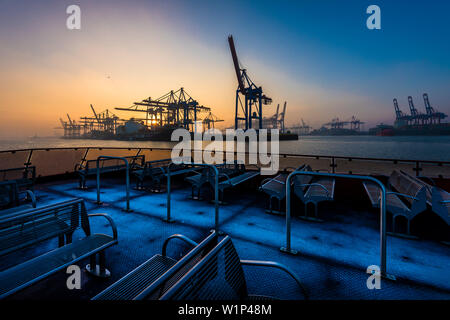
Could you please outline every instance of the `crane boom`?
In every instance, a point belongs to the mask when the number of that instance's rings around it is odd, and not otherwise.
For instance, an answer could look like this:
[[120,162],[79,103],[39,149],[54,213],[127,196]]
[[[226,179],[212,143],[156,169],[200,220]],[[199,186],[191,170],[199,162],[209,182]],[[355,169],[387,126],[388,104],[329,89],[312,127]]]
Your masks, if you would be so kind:
[[238,81],[239,87],[239,91],[240,89],[241,93],[245,94],[246,91],[245,88],[242,78],[236,51],[233,38],[231,34],[228,38],[228,41],[232,57],[236,74]]
[[90,106],[96,119],[99,124],[100,122],[98,116],[92,104],[90,104]]

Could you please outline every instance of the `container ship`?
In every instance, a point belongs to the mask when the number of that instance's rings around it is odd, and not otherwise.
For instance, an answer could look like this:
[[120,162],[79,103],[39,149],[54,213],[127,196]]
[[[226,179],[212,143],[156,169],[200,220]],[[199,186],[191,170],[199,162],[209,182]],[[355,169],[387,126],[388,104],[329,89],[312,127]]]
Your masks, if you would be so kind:
[[426,113],[423,113],[417,110],[414,104],[413,99],[410,95],[408,98],[408,102],[410,110],[410,114],[406,114],[400,110],[397,99],[395,97],[393,100],[396,119],[393,126],[382,124],[379,125],[374,128],[369,129],[369,134],[372,134],[382,136],[414,136],[418,135],[422,136],[431,135],[450,135],[450,123],[443,122],[448,116],[444,113],[436,110],[430,105],[428,94],[424,92],[423,96]]

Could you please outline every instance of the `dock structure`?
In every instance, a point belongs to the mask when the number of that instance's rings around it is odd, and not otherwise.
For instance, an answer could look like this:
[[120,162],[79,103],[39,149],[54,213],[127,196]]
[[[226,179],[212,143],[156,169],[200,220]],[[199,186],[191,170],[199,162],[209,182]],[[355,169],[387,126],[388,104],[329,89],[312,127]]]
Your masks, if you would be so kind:
[[421,112],[415,107],[412,96],[408,96],[408,103],[410,111],[409,115],[401,111],[396,98],[393,99],[394,108],[396,117],[395,122],[395,126],[397,127],[414,126],[418,127],[423,126],[427,126],[440,125],[442,120],[448,117],[447,114],[438,111],[433,108],[430,103],[429,98],[427,93],[424,93],[423,96],[426,113]]
[[164,95],[156,99],[150,97],[139,102],[135,102],[131,107],[125,108],[117,107],[116,110],[145,113],[145,125],[148,127],[153,127],[157,126],[161,127],[184,128],[190,131],[194,131],[194,125],[197,121],[201,120],[199,116],[202,113],[210,112],[211,108],[201,105],[186,92],[182,86],[181,88],[175,91],[172,90]]
[[157,99],[148,98],[138,102],[134,102],[131,107],[116,107],[115,110],[124,111],[132,113],[138,113],[144,116],[138,117],[132,117],[128,119],[120,118],[108,109],[98,113],[92,104],[90,105],[92,112],[92,116],[82,116],[78,122],[74,120],[67,114],[67,121],[60,119],[61,127],[55,129],[63,129],[64,134],[64,138],[124,139],[150,139],[154,138],[163,140],[167,140],[173,130],[179,128],[183,128],[192,132],[199,128],[194,125],[202,123],[204,129],[210,129],[215,127],[215,123],[224,121],[212,113],[211,108],[201,105],[184,90],[184,87],[177,90],[172,90]]
[[[264,94],[261,86],[257,86],[250,78],[246,69],[240,67],[234,43],[233,37],[230,34],[228,41],[233,61],[238,83],[238,87],[236,91],[235,116],[235,129],[241,128],[241,124],[243,121],[243,129],[247,130],[253,128],[253,120],[257,121],[256,129],[263,129],[263,115],[262,106],[271,104],[273,100]],[[244,103],[242,103],[241,96],[243,97]]]

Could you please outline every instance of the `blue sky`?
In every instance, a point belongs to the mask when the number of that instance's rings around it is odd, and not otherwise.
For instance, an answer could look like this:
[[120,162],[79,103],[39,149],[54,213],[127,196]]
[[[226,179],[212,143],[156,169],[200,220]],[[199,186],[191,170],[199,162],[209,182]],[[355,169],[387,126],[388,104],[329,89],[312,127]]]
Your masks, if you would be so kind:
[[[89,113],[89,103],[97,105],[99,109],[126,105],[149,96],[157,97],[182,85],[200,102],[213,108],[214,113],[231,124],[233,116],[234,92],[236,83],[226,37],[233,34],[241,64],[247,68],[252,79],[274,99],[274,105],[288,101],[288,124],[298,123],[301,117],[316,127],[336,116],[346,120],[354,115],[367,122],[367,128],[380,122],[392,123],[394,117],[392,98],[397,97],[403,111],[407,111],[407,96],[412,94],[417,108],[423,109],[422,93],[427,92],[433,107],[450,114],[450,26],[447,22],[450,6],[448,1],[195,1],[146,1],[82,0],[46,1],[0,0],[0,66],[4,71],[0,77],[0,111],[9,110],[12,103],[22,106],[3,119],[3,129],[10,131],[25,111],[41,115],[45,121],[29,124],[30,131],[37,132],[58,122],[64,108],[75,118]],[[82,31],[65,30],[65,8],[72,3],[80,5],[82,12]],[[366,25],[366,7],[376,3],[381,9],[381,30],[367,30]],[[264,115],[274,114],[274,108],[268,108]],[[105,82],[105,75],[111,75],[111,82]]]

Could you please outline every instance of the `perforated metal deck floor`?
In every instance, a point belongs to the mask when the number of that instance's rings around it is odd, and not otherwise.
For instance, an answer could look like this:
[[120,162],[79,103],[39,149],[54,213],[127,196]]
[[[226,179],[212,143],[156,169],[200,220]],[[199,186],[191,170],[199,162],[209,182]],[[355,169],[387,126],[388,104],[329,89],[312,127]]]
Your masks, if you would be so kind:
[[[242,259],[272,260],[285,264],[297,273],[309,292],[311,299],[450,299],[450,248],[436,241],[426,240],[412,240],[393,237],[388,237],[388,272],[396,276],[398,281],[381,280],[381,290],[369,290],[366,285],[367,278],[366,267],[379,264],[379,231],[377,214],[369,210],[352,209],[349,205],[334,203],[322,207],[319,212],[324,217],[325,223],[313,223],[294,218],[292,228],[292,247],[300,251],[298,256],[285,255],[278,250],[285,242],[285,217],[265,214],[264,196],[256,192],[242,193],[242,189],[226,194],[228,204],[220,207],[221,230],[230,235]],[[66,286],[67,273],[61,272],[11,297],[13,299],[89,299],[161,250],[164,239],[175,233],[181,233],[195,240],[202,240],[214,225],[214,205],[207,201],[190,200],[191,189],[178,180],[172,194],[172,216],[177,222],[168,224],[162,220],[166,215],[166,193],[153,193],[131,190],[131,212],[124,212],[125,194],[122,179],[105,179],[102,183],[102,206],[95,205],[96,195],[95,182],[88,181],[89,191],[77,190],[77,181],[63,181],[44,184],[36,187],[39,205],[53,203],[76,197],[85,199],[89,213],[107,213],[113,218],[118,228],[119,244],[106,251],[107,265],[113,276],[106,280],[95,279],[83,273],[81,290],[68,290]],[[302,299],[302,295],[292,280],[282,272],[251,267],[245,268],[250,293],[278,296],[283,299]],[[2,269],[55,247],[56,239],[11,255],[1,259]],[[179,242],[169,245],[169,255],[178,257],[189,249]],[[108,232],[110,228],[101,221],[93,220],[93,229]]]

